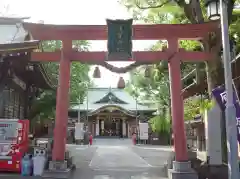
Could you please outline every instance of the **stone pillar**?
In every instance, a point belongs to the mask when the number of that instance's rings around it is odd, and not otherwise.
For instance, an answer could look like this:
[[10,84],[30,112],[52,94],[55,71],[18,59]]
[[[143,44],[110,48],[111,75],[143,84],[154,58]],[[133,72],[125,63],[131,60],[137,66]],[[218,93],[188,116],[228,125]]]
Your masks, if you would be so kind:
[[95,127],[95,135],[98,136],[99,136],[99,119],[97,117]]
[[123,118],[122,125],[122,133],[125,138],[127,134],[126,133],[126,122]]
[[93,136],[96,136],[95,129],[95,122],[92,122],[91,127],[91,132]]
[[126,122],[126,133],[128,138],[132,136],[130,136],[130,131],[129,124],[130,123]]
[[199,127],[198,125],[196,129],[197,137],[197,150],[199,151],[203,151],[203,140],[204,142],[203,138],[204,139],[203,133],[204,135],[203,124],[199,124]]
[[220,135],[221,137],[221,110],[219,106],[217,105],[215,105],[212,109],[208,111],[206,109],[204,117],[205,124],[205,128],[207,148],[206,149],[208,161],[210,165],[222,165],[222,141]]
[[116,126],[116,130],[120,129],[119,128],[119,122],[121,121],[117,120],[115,124]]
[[52,157],[53,161],[64,161],[65,157],[65,150],[66,140],[67,130],[68,116],[69,98],[70,78],[70,68],[71,64],[70,59],[68,59],[69,48],[70,49],[72,49],[72,41],[68,41],[70,42],[63,42],[63,45],[62,56],[60,60],[59,73],[59,79],[57,92],[56,111],[55,127],[54,132],[54,142],[52,154],[53,158]]
[[199,145],[201,145],[200,140],[200,135],[199,126],[197,125],[198,126],[194,126],[196,131],[196,145],[197,151],[200,151],[201,146]]
[[101,131],[104,130],[104,120],[102,120],[101,123]]

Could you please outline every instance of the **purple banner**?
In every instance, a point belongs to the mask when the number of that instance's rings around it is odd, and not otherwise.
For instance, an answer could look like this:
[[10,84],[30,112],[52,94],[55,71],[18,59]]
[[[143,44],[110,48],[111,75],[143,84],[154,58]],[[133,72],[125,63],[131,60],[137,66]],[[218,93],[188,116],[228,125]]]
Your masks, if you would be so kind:
[[[224,109],[225,111],[227,99],[225,88],[224,86],[220,86],[220,87],[215,88],[212,92],[217,102],[223,111]],[[240,106],[238,102],[237,94],[235,90],[235,88],[233,88],[234,90],[233,98],[235,107],[236,109],[236,122],[238,137],[237,135],[238,139],[239,144],[240,142]]]

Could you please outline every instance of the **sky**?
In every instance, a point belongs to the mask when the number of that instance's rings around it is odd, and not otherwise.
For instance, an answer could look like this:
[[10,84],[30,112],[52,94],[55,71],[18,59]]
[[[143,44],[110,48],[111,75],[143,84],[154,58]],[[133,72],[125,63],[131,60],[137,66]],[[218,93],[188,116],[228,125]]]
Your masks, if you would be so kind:
[[[126,8],[118,3],[117,0],[61,0],[43,0],[39,1],[29,0],[0,0],[0,11],[13,16],[30,17],[29,21],[33,22],[37,22],[42,21],[47,24],[68,24],[91,25],[106,25],[106,18],[115,19],[127,19],[133,16],[128,12]],[[119,74],[113,73],[106,69],[100,66],[101,74],[102,74],[100,79],[93,79],[95,84],[99,87],[116,87],[119,77],[122,76],[126,82],[129,78],[128,73],[124,74]],[[133,50],[138,51],[144,50],[156,42],[154,41],[139,41],[137,42],[133,42]],[[106,41],[91,41],[91,51],[106,51]],[[119,62],[111,63],[112,65],[120,67],[129,65],[129,63]],[[94,65],[90,71],[89,75],[92,76]]]

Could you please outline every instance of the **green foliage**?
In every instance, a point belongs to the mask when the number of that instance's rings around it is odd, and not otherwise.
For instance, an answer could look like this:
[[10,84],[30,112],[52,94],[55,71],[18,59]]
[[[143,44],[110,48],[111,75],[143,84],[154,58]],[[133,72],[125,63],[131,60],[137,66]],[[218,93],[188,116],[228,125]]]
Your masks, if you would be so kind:
[[192,120],[198,115],[203,115],[205,111],[205,110],[209,110],[213,107],[213,103],[212,100],[206,99],[201,98],[203,97],[198,96],[194,96],[189,98],[184,101],[184,118],[186,121],[191,120]]
[[[79,62],[72,62],[71,67],[71,71],[70,94],[70,103],[79,103],[83,101],[87,87],[91,87],[93,85],[89,78],[88,73],[90,69],[88,65],[82,64]],[[55,114],[56,98],[56,89],[54,90],[44,90],[38,98],[36,98],[34,102],[31,110],[29,115],[29,119],[34,119],[40,116],[41,119],[48,118],[54,118]],[[52,80],[58,81],[58,75],[59,63],[48,62],[43,64],[47,73],[51,76]],[[51,52],[56,51],[56,50],[61,48],[62,44],[61,41],[46,41],[42,42],[42,50],[44,51]],[[86,41],[73,41],[73,48],[77,49],[80,51],[85,51],[89,48],[89,43]]]
[[162,133],[170,133],[171,124],[169,118],[166,117],[168,116],[162,115],[158,115],[156,116],[152,118],[151,118],[149,122],[153,132]]
[[29,114],[29,119],[35,119],[39,117],[39,118],[43,120],[46,119],[50,119],[54,118],[55,113],[56,99],[56,92],[51,90],[46,90],[38,97],[40,98],[35,99],[35,100],[32,106],[31,110]]
[[201,43],[199,41],[193,40],[180,40],[180,43],[179,41],[180,48],[183,48],[189,51],[195,51],[197,49],[201,49]]
[[[188,4],[186,0],[175,0],[171,1],[165,0],[120,0],[134,15],[135,20],[142,22],[157,24],[170,24],[203,23],[208,21],[207,16],[206,7],[204,6],[205,0],[195,1],[187,1],[192,4]],[[220,61],[221,57],[219,54],[219,58],[208,63],[201,64],[197,65],[193,64],[182,64],[182,76],[186,75],[194,69],[198,72],[199,79],[203,81],[202,76],[206,76],[208,85],[208,96],[211,97],[211,93],[213,88],[219,85],[219,77],[218,72],[223,73]],[[162,93],[161,89],[156,87],[162,79],[160,74],[166,74],[165,72],[167,68],[158,68],[162,64],[158,64],[155,66],[151,66],[152,70],[157,69],[157,77],[151,76],[148,84],[146,85],[142,76],[141,75],[137,75],[133,71],[134,76],[132,82],[138,81],[137,84],[130,83],[135,90],[144,91],[145,97],[151,97],[155,103],[157,100],[157,106],[161,106],[161,102],[158,102],[160,95],[165,96],[161,98],[167,99],[166,93]],[[239,54],[240,50],[240,10],[233,10],[233,3],[238,4],[239,6],[240,0],[228,1],[228,10],[230,29],[230,37],[235,40],[237,45],[236,54]],[[213,106],[213,102],[208,100],[197,100],[192,98],[184,102],[184,114],[185,120],[191,120],[197,114],[203,113],[204,109],[209,109]],[[188,50],[201,51],[210,44],[202,44],[203,48],[199,43],[197,44],[193,41],[181,41],[179,46]],[[167,118],[155,117],[152,123],[152,128],[161,130],[165,123],[158,122]],[[222,135],[224,145],[226,141],[226,134]],[[154,50],[161,50],[159,43]],[[136,76],[141,80],[136,80]],[[201,74],[205,71],[206,75]],[[152,91],[154,91],[154,95],[152,95]],[[216,37],[221,39],[221,36]],[[226,147],[222,150],[225,151]],[[226,159],[226,156],[222,157]],[[158,42],[161,44],[162,41]],[[212,47],[213,50],[215,47]]]
[[153,132],[156,132],[160,134],[168,134],[170,133],[171,125],[171,119],[170,110],[166,107],[158,106],[158,114],[149,120],[149,122]]
[[[143,66],[134,70],[130,74],[130,80],[127,85],[127,89],[132,95],[136,95],[143,99],[151,100],[155,103],[156,107],[160,107],[170,109],[169,79],[168,74],[168,66],[166,61],[162,61],[155,65]],[[185,2],[181,0],[179,1],[172,1],[158,0],[154,1],[142,0],[121,0],[122,4],[126,5],[126,6],[134,15],[135,20],[142,21],[146,23],[155,23],[159,24],[163,23],[170,24],[181,24],[190,23],[190,18],[186,15],[188,15],[184,8]],[[192,98],[185,101],[184,106],[184,114],[185,120],[189,120],[193,119],[196,115],[201,113],[201,110],[205,104],[203,100],[197,100]],[[164,125],[170,120],[170,116],[167,120],[166,116],[161,114],[161,115],[156,116],[150,120],[151,124],[153,130],[159,131],[165,131],[167,125]],[[181,40],[179,43],[180,47],[185,49],[189,51],[203,51],[202,45],[199,41],[187,40]],[[185,63],[181,64],[182,76],[186,75],[196,68],[196,65],[192,63]],[[153,50],[163,50],[167,46],[167,42],[163,40],[159,41],[149,49]],[[150,74],[148,78],[144,78],[144,72],[146,68],[150,69]],[[141,8],[143,7],[154,7],[154,8]],[[156,8],[157,5],[163,5],[160,7]],[[201,5],[203,8],[203,1],[201,1]],[[207,13],[203,10],[203,14]],[[202,65],[201,68],[206,66]]]

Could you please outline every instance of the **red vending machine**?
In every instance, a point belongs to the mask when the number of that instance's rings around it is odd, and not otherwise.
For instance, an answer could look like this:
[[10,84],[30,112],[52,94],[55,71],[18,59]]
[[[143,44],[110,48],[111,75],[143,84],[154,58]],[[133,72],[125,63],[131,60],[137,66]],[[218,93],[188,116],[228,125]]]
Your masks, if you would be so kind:
[[28,152],[29,144],[28,138],[29,132],[29,120],[9,119],[0,119],[0,171],[5,171],[20,172],[21,170],[21,160],[25,153]]

